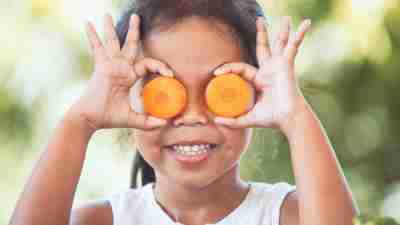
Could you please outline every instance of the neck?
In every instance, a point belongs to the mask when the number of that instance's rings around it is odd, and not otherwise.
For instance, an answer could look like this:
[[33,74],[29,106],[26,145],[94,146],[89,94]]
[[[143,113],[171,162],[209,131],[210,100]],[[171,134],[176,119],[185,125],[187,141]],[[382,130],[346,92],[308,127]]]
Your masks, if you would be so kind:
[[249,185],[240,179],[238,166],[234,166],[232,169],[213,182],[204,186],[193,186],[176,182],[171,182],[171,180],[165,179],[161,176],[156,174],[156,181],[154,189],[154,195],[159,204],[170,217],[173,221],[178,221],[184,224],[215,223],[223,218],[240,205],[245,198],[249,190]]

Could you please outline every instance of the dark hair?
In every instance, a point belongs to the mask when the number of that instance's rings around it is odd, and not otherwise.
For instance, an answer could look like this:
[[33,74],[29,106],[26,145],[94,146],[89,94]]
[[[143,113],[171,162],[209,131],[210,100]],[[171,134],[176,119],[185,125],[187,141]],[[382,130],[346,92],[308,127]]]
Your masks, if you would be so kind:
[[[172,26],[191,16],[197,16],[207,19],[217,21],[230,27],[237,38],[244,53],[246,62],[257,67],[258,67],[256,56],[256,40],[257,32],[255,22],[258,16],[264,16],[262,8],[255,0],[162,0],[133,0],[128,8],[122,15],[117,24],[116,29],[119,40],[123,47],[129,26],[129,19],[132,14],[136,14],[140,16],[140,40],[144,40],[146,36],[152,29]],[[155,181],[155,176],[153,168],[145,161],[138,151],[136,152],[132,167],[130,186],[132,188],[138,187],[138,178],[140,178],[142,185]],[[141,172],[141,178],[139,176]]]

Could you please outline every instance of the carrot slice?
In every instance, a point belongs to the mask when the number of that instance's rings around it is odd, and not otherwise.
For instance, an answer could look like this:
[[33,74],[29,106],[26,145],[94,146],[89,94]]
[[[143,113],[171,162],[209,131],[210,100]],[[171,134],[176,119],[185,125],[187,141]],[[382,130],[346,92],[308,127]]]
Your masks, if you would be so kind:
[[173,117],[182,112],[186,105],[187,95],[185,87],[177,80],[171,77],[160,76],[153,79],[147,83],[144,87],[142,92],[143,98],[143,102],[144,110],[153,116],[161,118],[169,118]]
[[254,92],[252,86],[248,82],[238,75],[233,73],[230,73],[217,76],[210,81],[207,86],[205,96],[207,105],[210,110],[215,114],[219,116],[230,117],[236,117],[245,113],[250,110],[254,103]]

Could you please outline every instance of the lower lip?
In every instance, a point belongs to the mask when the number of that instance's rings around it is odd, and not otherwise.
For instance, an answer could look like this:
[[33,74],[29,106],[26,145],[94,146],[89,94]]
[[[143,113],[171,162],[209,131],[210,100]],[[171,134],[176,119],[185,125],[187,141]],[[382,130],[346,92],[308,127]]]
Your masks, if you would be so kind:
[[176,151],[171,148],[167,148],[168,152],[170,152],[176,160],[182,163],[188,164],[192,164],[197,163],[204,161],[209,158],[213,151],[215,151],[218,146],[217,146],[213,148],[209,150],[208,150],[204,153],[197,155],[188,156],[177,153]]

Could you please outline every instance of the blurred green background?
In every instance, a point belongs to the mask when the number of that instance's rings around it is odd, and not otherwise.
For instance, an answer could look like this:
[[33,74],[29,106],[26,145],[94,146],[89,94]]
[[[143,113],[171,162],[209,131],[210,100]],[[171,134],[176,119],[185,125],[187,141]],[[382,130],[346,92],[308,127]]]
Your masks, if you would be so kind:
[[[400,85],[399,73],[400,69],[400,1],[396,0],[258,0],[264,7],[271,29],[272,37],[276,35],[280,18],[284,15],[292,15],[297,26],[302,18],[311,18],[314,26],[307,36],[297,58],[296,66],[300,84],[304,94],[320,119],[326,130],[362,212],[372,215],[393,217],[400,221],[400,140],[396,139],[400,136],[400,93],[397,89]],[[92,61],[89,56],[88,45],[84,29],[84,20],[92,20],[102,36],[102,17],[108,11],[117,19],[127,2],[112,0],[20,0],[14,1],[0,0],[0,98],[0,191],[1,204],[0,211],[0,224],[7,224],[18,197],[37,159],[49,140],[57,123],[68,108],[82,92],[92,69]],[[134,153],[120,130],[100,130],[92,138],[74,203],[78,205],[87,200],[99,198],[128,187],[131,164]],[[288,145],[284,137],[278,131],[269,129],[256,129],[251,147],[241,161],[242,178],[267,182],[285,181],[294,184]]]

